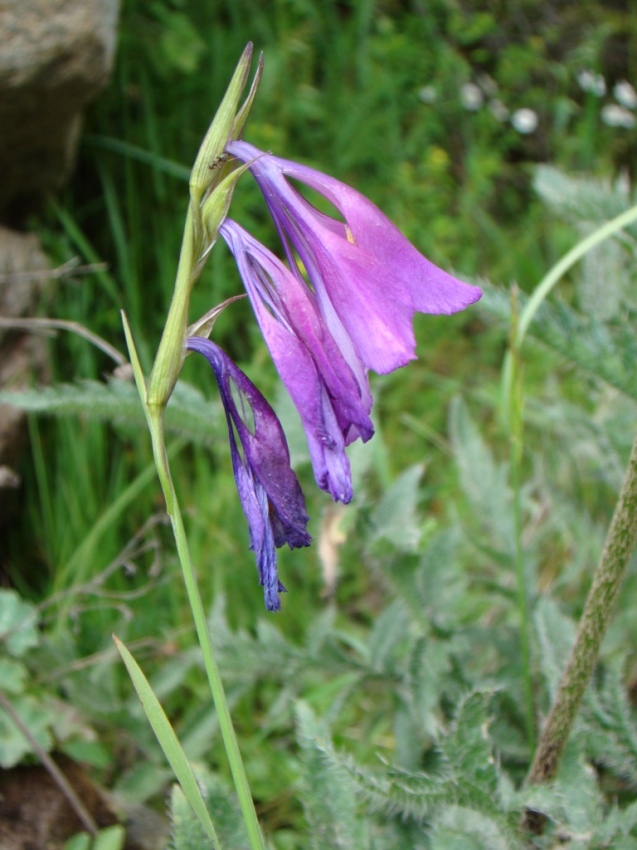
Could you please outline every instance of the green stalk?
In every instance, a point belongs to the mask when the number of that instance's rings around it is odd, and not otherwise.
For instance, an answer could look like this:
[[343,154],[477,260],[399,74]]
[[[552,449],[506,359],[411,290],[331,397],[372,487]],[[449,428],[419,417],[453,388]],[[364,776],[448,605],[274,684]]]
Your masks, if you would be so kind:
[[[213,700],[217,714],[221,733],[250,844],[251,850],[265,850],[264,844],[238,743],[232,722],[229,708],[215,656],[189,550],[181,513],[171,474],[165,446],[163,408],[145,403],[144,407],[151,436],[154,458],[172,527],[185,584]],[[124,327],[138,390],[142,399],[146,398],[146,388],[141,366],[135,352],[134,343],[127,323],[124,316]]]
[[537,286],[527,303],[518,323],[516,338],[517,346],[521,347],[525,335],[537,311],[549,293],[565,273],[580,259],[596,246],[611,236],[630,225],[637,220],[637,206],[633,206],[610,221],[595,231],[576,245],[553,267]]
[[524,711],[527,739],[530,751],[534,750],[536,741],[535,720],[531,658],[531,623],[529,597],[524,557],[522,503],[521,495],[522,485],[521,467],[523,452],[522,385],[521,353],[517,340],[517,306],[514,289],[513,294],[512,325],[509,355],[505,364],[505,373],[509,381],[508,391],[508,418],[510,453],[510,471],[513,496],[514,544],[514,561],[516,574],[518,607],[520,615],[520,645],[523,676],[524,700]]
[[586,688],[594,670],[602,641],[606,633],[628,563],[637,543],[637,436],[629,460],[625,476],[601,557],[586,602],[572,650],[542,734],[528,780],[532,784],[549,782],[555,776]]
[[[582,240],[562,258],[547,274],[535,289],[518,319],[517,308],[513,310],[513,321],[510,345],[503,368],[504,405],[509,414],[511,477],[514,501],[513,505],[515,532],[515,562],[517,578],[519,607],[521,615],[521,649],[524,672],[525,706],[527,732],[530,743],[535,741],[535,731],[530,650],[530,620],[522,541],[521,466],[523,439],[521,369],[521,348],[528,329],[542,303],[562,277],[572,266],[596,246],[637,220],[637,205],[614,218]],[[539,782],[548,780],[539,778],[547,771],[538,764],[545,764],[548,751],[542,749],[552,746],[552,734],[557,733],[554,725],[547,738],[548,723],[538,748],[529,781]],[[560,746],[554,767],[556,771],[575,713],[567,721],[560,707],[557,719],[566,736]],[[595,658],[588,659],[591,672]],[[595,648],[595,657],[601,642],[601,636]],[[581,699],[580,694],[575,711]],[[610,617],[610,610],[605,616]],[[585,681],[590,677],[590,670]]]

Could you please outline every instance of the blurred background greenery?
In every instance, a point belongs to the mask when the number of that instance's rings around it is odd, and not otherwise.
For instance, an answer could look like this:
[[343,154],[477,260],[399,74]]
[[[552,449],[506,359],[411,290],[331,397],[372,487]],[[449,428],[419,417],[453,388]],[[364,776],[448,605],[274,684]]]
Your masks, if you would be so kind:
[[[87,114],[77,171],[70,185],[35,225],[54,261],[106,262],[107,268],[85,279],[52,283],[43,314],[80,322],[124,351],[119,310],[126,309],[146,369],[151,364],[171,295],[187,201],[188,169],[247,40],[266,56],[264,76],[245,136],[252,144],[331,173],[366,194],[437,264],[506,293],[514,282],[526,294],[583,234],[631,204],[637,156],[637,21],[629,3],[450,0],[274,0],[268,4],[247,0],[123,0],[114,80]],[[277,849],[308,847],[298,790],[302,771],[292,731],[298,696],[328,721],[336,743],[369,765],[378,753],[408,769],[431,767],[435,742],[467,689],[494,688],[494,748],[515,781],[522,780],[530,754],[522,720],[519,621],[511,556],[511,492],[507,464],[509,434],[500,401],[500,372],[509,330],[507,296],[452,318],[418,316],[418,363],[373,381],[378,432],[371,443],[352,452],[357,494],[351,507],[335,509],[313,484],[307,453],[247,304],[232,305],[215,327],[215,337],[282,413],[310,509],[313,548],[280,555],[280,574],[288,590],[281,615],[266,617],[234,483],[216,389],[205,367],[187,360],[183,377],[193,388],[183,407],[211,422],[207,441],[175,417],[174,467],[205,602],[216,607],[213,621],[260,816]],[[226,774],[193,640],[185,596],[140,419],[97,407],[55,419],[31,416],[22,503],[4,558],[11,584],[41,612],[40,645],[28,651],[26,696],[45,707],[60,699],[82,716],[62,730],[54,719],[44,722],[49,744],[90,762],[108,783],[138,800],[160,799],[169,774],[111,650],[112,631],[126,641],[150,675],[191,756]],[[636,386],[617,377],[632,350],[630,337],[613,345],[634,319],[634,238],[629,234],[601,249],[562,283],[555,325],[568,342],[529,341],[525,359],[524,545],[536,622],[554,624],[578,614],[602,544],[634,430]],[[114,364],[80,338],[65,336],[50,342],[55,383],[102,382]],[[240,289],[240,280],[225,246],[218,244],[193,295],[192,320]],[[276,251],[278,242],[257,189],[247,176],[236,191],[231,214]],[[568,348],[569,326],[585,341],[602,334],[620,363],[609,379]],[[629,595],[637,580],[633,569],[607,648],[613,658],[637,638]],[[568,625],[553,639],[539,626],[533,649],[538,711],[547,705],[542,673]],[[634,791],[634,768],[599,780],[599,802]],[[402,827],[413,846],[448,847],[444,824],[421,834],[407,816]],[[629,687],[636,673],[633,659],[624,671]],[[541,608],[549,595],[564,613]],[[409,702],[418,684],[418,709]]]

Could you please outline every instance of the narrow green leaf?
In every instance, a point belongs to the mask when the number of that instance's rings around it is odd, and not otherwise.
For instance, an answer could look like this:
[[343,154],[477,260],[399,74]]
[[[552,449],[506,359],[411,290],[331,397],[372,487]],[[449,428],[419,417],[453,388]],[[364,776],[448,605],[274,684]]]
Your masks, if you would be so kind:
[[102,829],[95,838],[91,850],[122,850],[126,837],[124,828],[120,825],[115,825]]
[[151,688],[141,669],[123,643],[113,634],[114,641],[126,666],[150,724],[190,804],[216,849],[221,847],[200,790],[190,764],[164,711]]
[[91,850],[91,840],[89,834],[85,832],[81,832],[71,837],[65,844],[63,850]]

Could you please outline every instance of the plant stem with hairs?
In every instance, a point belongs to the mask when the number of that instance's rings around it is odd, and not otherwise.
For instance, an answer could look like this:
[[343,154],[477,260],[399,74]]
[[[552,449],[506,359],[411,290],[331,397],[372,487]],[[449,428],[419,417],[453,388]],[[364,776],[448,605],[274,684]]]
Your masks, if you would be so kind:
[[530,784],[547,783],[555,777],[578,710],[596,663],[601,645],[610,621],[628,563],[637,542],[637,436],[631,452],[623,484],[598,566],[584,608],[573,647],[545,725],[528,778]]

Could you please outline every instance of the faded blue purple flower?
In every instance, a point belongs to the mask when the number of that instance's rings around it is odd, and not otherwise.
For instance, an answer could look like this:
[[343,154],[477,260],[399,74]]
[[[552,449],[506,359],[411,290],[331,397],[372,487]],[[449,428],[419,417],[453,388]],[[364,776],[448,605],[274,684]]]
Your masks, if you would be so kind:
[[[283,243],[291,270],[303,286],[307,286],[296,259],[297,254],[307,274],[324,321],[361,387],[366,384],[366,369],[387,374],[415,358],[415,342],[412,326],[414,312],[449,314],[463,309],[481,297],[480,289],[457,280],[426,259],[376,206],[354,189],[314,169],[267,154],[244,141],[232,141],[227,148],[228,152],[249,166],[263,194]],[[343,221],[328,216],[313,207],[290,182],[290,178],[305,184],[325,197],[337,210]]]
[[236,223],[227,219],[219,230],[234,255],[260,327],[282,380],[298,410],[305,429],[316,479],[319,487],[330,492],[335,501],[350,502],[352,495],[351,475],[344,447],[359,436],[365,441],[373,435],[373,428],[369,415],[372,401],[366,376],[354,374],[323,320],[314,295],[306,286],[300,286],[297,278],[266,248]]
[[278,579],[276,549],[286,543],[292,548],[310,545],[311,538],[306,529],[308,519],[303,495],[297,477],[290,467],[289,451],[283,431],[275,413],[260,392],[217,345],[211,341],[200,337],[189,337],[186,344],[188,349],[203,354],[211,365],[218,384],[227,419],[233,468],[240,500],[248,523],[250,535],[250,548],[255,552],[260,581],[264,589],[265,604],[269,612],[280,609],[279,593],[286,589]]

